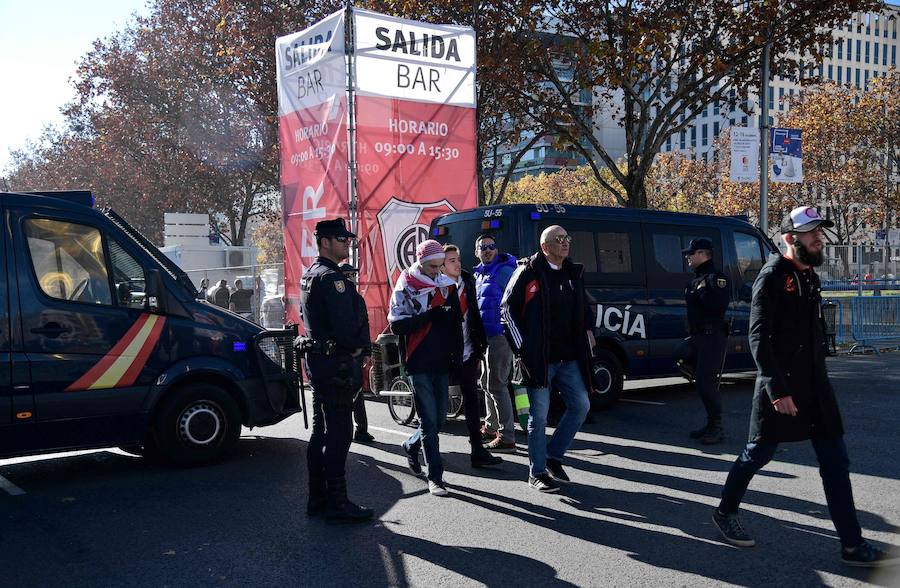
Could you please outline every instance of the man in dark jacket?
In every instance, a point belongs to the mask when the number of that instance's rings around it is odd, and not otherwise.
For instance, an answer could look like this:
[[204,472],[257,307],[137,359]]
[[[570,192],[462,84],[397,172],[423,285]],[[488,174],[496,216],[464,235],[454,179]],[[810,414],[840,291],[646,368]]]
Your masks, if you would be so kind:
[[706,412],[706,425],[690,433],[690,437],[707,445],[721,443],[723,439],[721,396],[719,390],[719,375],[723,365],[728,336],[725,316],[731,297],[728,279],[713,264],[712,242],[705,238],[691,239],[689,247],[681,252],[695,272],[695,276],[684,289],[691,343],[696,364],[694,374],[695,383]]
[[230,293],[226,280],[224,278],[218,282],[217,286],[210,291],[208,295],[208,301],[222,308],[226,309],[229,307]]
[[482,431],[484,440],[489,442],[488,449],[498,452],[516,453],[514,424],[515,414],[508,388],[512,362],[512,351],[504,334],[500,313],[500,306],[504,291],[516,267],[517,260],[511,255],[499,252],[496,240],[490,234],[479,235],[475,242],[475,254],[482,262],[474,268],[479,311],[484,327],[488,345],[486,358],[488,387],[485,397],[486,409],[485,427]]
[[[530,405],[528,425],[529,485],[540,492],[555,492],[559,490],[558,482],[568,482],[569,478],[562,468],[563,457],[585,419],[589,409],[588,392],[591,388],[590,367],[591,350],[594,344],[590,316],[583,280],[583,266],[568,260],[571,238],[563,227],[554,225],[542,231],[540,244],[541,250],[529,258],[521,260],[506,289],[501,307],[503,320],[512,348],[520,361]],[[560,392],[567,408],[548,444],[545,434],[551,386]]]
[[413,398],[421,426],[402,446],[407,456],[410,470],[418,476],[422,471],[419,461],[419,451],[423,447],[428,468],[428,491],[435,496],[448,496],[443,480],[443,466],[439,445],[439,432],[446,418],[450,370],[458,369],[462,362],[463,344],[462,318],[455,282],[441,273],[445,257],[442,245],[435,240],[426,240],[418,245],[416,251],[417,263],[402,272],[392,294],[388,318],[392,332],[400,336],[406,367],[413,385]]
[[371,346],[363,299],[341,271],[338,263],[348,256],[351,241],[356,237],[346,227],[342,218],[318,222],[314,233],[319,255],[301,279],[301,312],[306,334],[314,342],[307,353],[306,367],[313,387],[313,428],[307,451],[310,491],[307,513],[312,516],[325,514],[326,518],[338,522],[364,521],[372,518],[373,510],[355,505],[347,498],[345,464],[351,443],[353,397],[362,385],[361,361]]
[[471,451],[470,455],[472,467],[477,468],[501,464],[503,460],[493,455],[483,447],[480,426],[479,398],[477,385],[481,370],[481,363],[488,345],[484,327],[475,297],[475,281],[471,274],[462,270],[459,248],[455,245],[444,245],[445,256],[443,271],[446,276],[456,281],[456,287],[463,319],[463,361],[459,369],[451,372],[451,380],[460,386],[463,398],[465,420],[469,436]]
[[790,212],[780,229],[787,248],[786,255],[772,254],[754,281],[749,336],[751,351],[758,368],[750,426],[749,442],[729,472],[718,508],[713,513],[714,522],[727,542],[740,547],[754,546],[755,542],[745,530],[738,513],[739,505],[754,474],[772,459],[779,443],[810,439],[817,456],[829,511],[842,545],[842,561],[850,565],[871,567],[887,562],[886,554],[863,539],[854,504],[849,473],[849,460],[844,442],[842,420],[825,365],[826,342],[821,304],[820,281],[813,268],[822,264],[824,245],[822,228],[834,226],[832,222],[821,218],[813,207],[799,207]]

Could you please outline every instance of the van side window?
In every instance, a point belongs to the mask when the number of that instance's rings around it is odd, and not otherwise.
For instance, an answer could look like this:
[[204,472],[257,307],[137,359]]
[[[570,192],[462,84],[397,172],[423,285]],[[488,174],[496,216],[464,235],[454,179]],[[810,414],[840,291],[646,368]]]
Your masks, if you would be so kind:
[[580,263],[584,264],[584,271],[588,273],[598,272],[597,261],[594,251],[594,233],[591,231],[567,231],[572,239],[570,250],[570,257]]
[[680,236],[675,234],[658,234],[653,234],[653,248],[655,261],[668,273],[686,273],[684,258],[681,252],[682,248],[682,240]]
[[98,229],[85,225],[48,219],[26,219],[24,226],[32,265],[41,289],[47,295],[54,298],[85,303],[112,305],[112,298],[101,234]]
[[752,284],[755,280],[765,261],[762,252],[762,244],[757,236],[735,231],[734,234],[734,240],[738,269],[740,273],[742,283],[747,284]]
[[603,273],[632,273],[631,247],[630,236],[628,232],[617,232],[615,233],[597,233],[599,271]]
[[682,290],[693,275],[693,271],[689,266],[681,251],[688,247],[691,240],[703,237],[711,240],[713,245],[713,261],[717,268],[722,268],[721,236],[716,228],[680,226],[644,223],[647,246],[652,250],[647,252],[647,265],[648,287],[655,289]]
[[109,239],[109,251],[117,301],[120,306],[143,309],[145,305],[145,274],[142,266],[113,239]]

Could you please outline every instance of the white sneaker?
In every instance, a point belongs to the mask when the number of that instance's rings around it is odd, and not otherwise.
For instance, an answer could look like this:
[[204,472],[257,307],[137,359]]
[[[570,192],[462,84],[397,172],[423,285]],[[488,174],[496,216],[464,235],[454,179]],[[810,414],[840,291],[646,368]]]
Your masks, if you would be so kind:
[[441,497],[450,495],[449,493],[442,483],[438,483],[430,480],[428,482],[429,491],[432,495]]

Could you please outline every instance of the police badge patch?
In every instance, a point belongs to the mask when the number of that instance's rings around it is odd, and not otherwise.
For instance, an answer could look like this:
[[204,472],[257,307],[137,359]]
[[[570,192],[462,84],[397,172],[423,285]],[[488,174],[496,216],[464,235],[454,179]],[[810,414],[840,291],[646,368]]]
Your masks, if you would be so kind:
[[719,288],[725,288],[727,284],[727,280],[724,278],[717,278],[716,283]]
[[345,291],[345,284],[343,280],[339,280],[334,282],[335,289],[336,289],[338,293],[344,293]]

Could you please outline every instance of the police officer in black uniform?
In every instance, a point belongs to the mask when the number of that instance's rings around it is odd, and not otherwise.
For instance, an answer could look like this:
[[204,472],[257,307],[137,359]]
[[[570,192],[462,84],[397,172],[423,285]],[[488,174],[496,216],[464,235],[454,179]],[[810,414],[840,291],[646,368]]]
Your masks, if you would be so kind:
[[363,299],[340,270],[339,262],[348,257],[351,243],[357,237],[346,228],[343,218],[318,222],[314,233],[319,254],[315,262],[303,276],[301,282],[301,311],[307,337],[306,370],[313,387],[313,430],[308,447],[309,497],[307,513],[312,516],[324,514],[328,520],[339,522],[365,521],[373,518],[372,510],[355,505],[347,498],[345,464],[352,438],[352,411],[354,396],[362,384],[362,359],[370,350],[368,321],[360,320],[366,311]]
[[705,238],[692,239],[688,248],[681,251],[696,274],[689,283],[685,291],[691,345],[696,362],[694,374],[697,389],[703,402],[707,415],[706,425],[690,433],[690,438],[699,439],[702,444],[720,444],[723,439],[721,395],[718,388],[719,376],[727,344],[727,327],[724,318],[731,297],[728,279],[715,268],[712,259],[712,242]]

